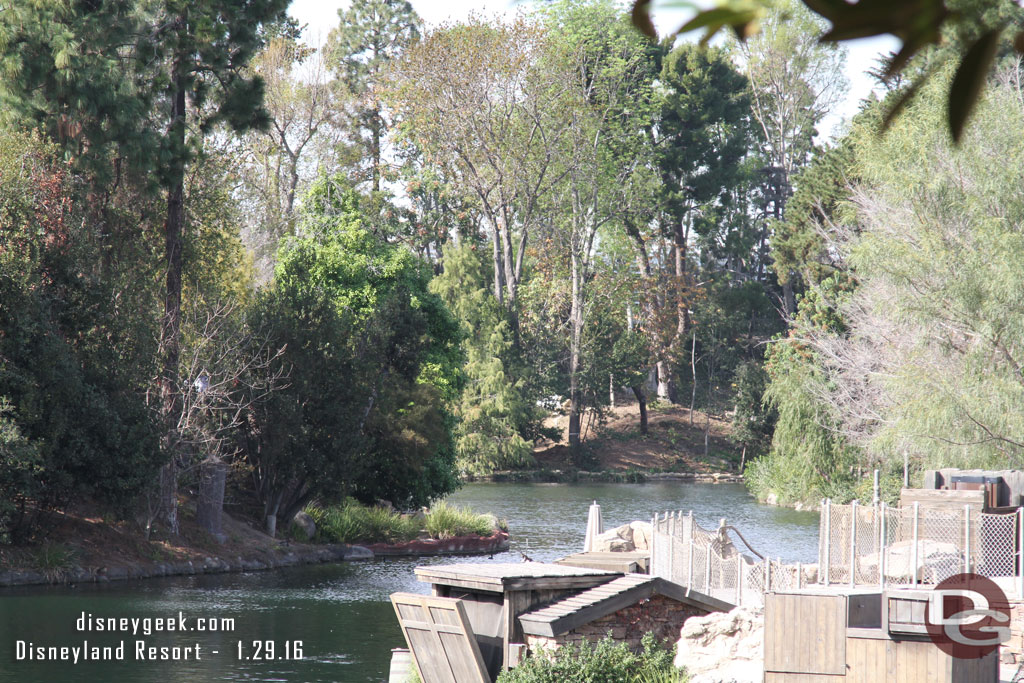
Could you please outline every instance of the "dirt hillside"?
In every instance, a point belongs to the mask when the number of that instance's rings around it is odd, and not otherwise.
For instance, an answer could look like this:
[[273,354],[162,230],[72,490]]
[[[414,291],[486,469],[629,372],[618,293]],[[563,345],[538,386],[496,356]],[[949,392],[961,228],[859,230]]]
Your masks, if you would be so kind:
[[[588,458],[597,469],[613,471],[640,470],[691,472],[736,471],[741,454],[729,439],[730,427],[728,418],[711,417],[700,411],[690,412],[687,407],[669,404],[656,404],[648,409],[648,432],[646,436],[640,433],[639,408],[635,401],[628,403],[617,401],[616,407],[608,410],[602,424],[589,412],[583,422],[583,440]],[[551,469],[567,468],[571,463],[567,442],[568,416],[553,415],[544,424],[561,432],[561,441],[540,440],[533,454],[541,467]]]

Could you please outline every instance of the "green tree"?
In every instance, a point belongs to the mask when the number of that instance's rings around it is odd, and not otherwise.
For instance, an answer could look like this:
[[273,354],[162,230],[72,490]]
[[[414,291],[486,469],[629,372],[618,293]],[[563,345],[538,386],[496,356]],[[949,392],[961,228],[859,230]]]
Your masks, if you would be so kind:
[[431,282],[431,290],[439,295],[463,326],[466,386],[455,413],[459,420],[456,436],[456,449],[460,470],[472,473],[487,473],[495,470],[521,468],[532,463],[532,444],[521,436],[533,415],[529,403],[523,395],[523,385],[508,368],[512,361],[513,340],[510,326],[487,287],[488,277],[475,245],[447,243],[443,253],[444,271]]
[[247,434],[246,457],[251,466],[269,530],[273,530],[279,517],[289,518],[315,496],[329,502],[349,494],[370,503],[381,497],[403,506],[423,505],[457,486],[449,404],[457,400],[462,384],[459,328],[439,297],[428,292],[428,268],[406,249],[385,243],[364,227],[359,196],[324,178],[314,186],[304,205],[302,237],[288,242],[281,252],[273,284],[257,297],[253,325],[270,332],[273,348],[287,347],[280,360],[289,370],[289,384],[255,407]]
[[570,288],[569,333],[569,445],[575,449],[580,444],[582,415],[585,408],[584,368],[584,331],[586,326],[588,289],[595,263],[595,241],[599,230],[612,227],[639,204],[649,201],[650,147],[642,124],[652,116],[655,100],[652,85],[656,65],[644,42],[631,28],[626,17],[610,2],[599,1],[586,4],[553,3],[546,18],[548,28],[562,37],[553,47],[549,68],[564,68],[569,76],[563,97],[574,112],[562,154],[566,172],[550,201],[566,208],[554,214],[555,228],[564,233],[562,240],[567,248]]
[[[762,250],[767,252],[767,242],[773,223],[785,219],[787,203],[792,193],[793,176],[811,157],[817,125],[839,99],[845,89],[845,79],[842,73],[845,51],[833,44],[817,42],[824,23],[796,0],[787,0],[767,13],[758,33],[748,41],[738,43],[746,72],[751,84],[753,118],[760,129],[764,162],[761,182],[765,220],[761,243]],[[790,277],[782,278],[784,310],[787,315],[795,314],[795,300]]]
[[87,220],[80,204],[72,199],[72,178],[66,166],[55,161],[56,149],[36,138],[0,131],[0,411],[0,481],[5,501],[0,507],[0,540],[24,540],[48,512],[85,499],[123,516],[152,479],[160,462],[155,421],[145,402],[146,382],[154,370],[150,347],[132,334],[135,320],[121,311],[112,282],[101,279],[102,226]]
[[[658,120],[657,159],[660,174],[663,210],[658,217],[658,237],[671,244],[671,267],[664,282],[649,287],[658,289],[648,299],[645,324],[649,329],[660,328],[652,337],[655,342],[659,384],[658,397],[662,400],[675,400],[672,364],[684,362],[691,323],[691,311],[696,304],[699,274],[691,271],[691,245],[701,233],[706,244],[719,247],[714,231],[728,232],[738,226],[722,214],[741,207],[734,206],[732,188],[743,184],[744,162],[752,144],[749,85],[745,77],[738,73],[724,50],[683,44],[665,57],[659,79],[664,88]],[[637,244],[644,279],[651,281],[651,256],[638,228],[629,230]]]
[[[109,179],[120,168],[145,176],[149,185],[166,193],[163,231],[165,270],[164,307],[160,331],[160,407],[167,429],[163,445],[170,461],[160,475],[165,520],[172,532],[177,533],[177,436],[173,422],[180,411],[180,394],[176,392],[181,344],[181,322],[185,172],[196,142],[218,122],[237,130],[266,125],[268,117],[262,107],[262,80],[245,75],[243,68],[262,42],[261,26],[283,19],[286,0],[205,0],[201,2],[160,1],[139,5],[115,0],[66,6],[30,2],[0,16],[0,60],[5,76],[2,96],[17,124],[40,125],[83,167]],[[200,132],[191,138],[188,130]]]
[[379,89],[383,83],[385,69],[390,61],[397,58],[420,37],[420,18],[407,0],[356,0],[349,9],[338,9],[339,23],[329,34],[327,49],[335,71],[356,99],[355,125],[365,132],[366,137],[360,142],[370,166],[371,189],[374,194],[381,190],[382,140],[388,128],[379,97]]

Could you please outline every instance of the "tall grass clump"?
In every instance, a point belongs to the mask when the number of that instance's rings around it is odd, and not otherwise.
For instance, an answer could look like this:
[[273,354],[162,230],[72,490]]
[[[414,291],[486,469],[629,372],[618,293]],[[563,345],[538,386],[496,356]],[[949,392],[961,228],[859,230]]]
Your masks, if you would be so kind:
[[431,538],[446,539],[454,537],[471,535],[488,536],[494,532],[494,518],[488,515],[477,514],[467,509],[452,506],[442,500],[434,506],[426,516],[425,527]]
[[420,522],[415,519],[406,517],[390,509],[379,507],[366,507],[353,500],[348,500],[341,505],[324,509],[310,505],[305,510],[313,519],[317,526],[317,534],[322,541],[337,543],[374,543],[378,542],[395,543],[415,539],[422,529]]

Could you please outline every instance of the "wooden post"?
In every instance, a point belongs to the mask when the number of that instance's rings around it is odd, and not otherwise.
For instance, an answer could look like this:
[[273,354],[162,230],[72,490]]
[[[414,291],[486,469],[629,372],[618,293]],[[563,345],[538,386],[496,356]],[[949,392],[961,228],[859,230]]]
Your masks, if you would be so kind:
[[967,573],[971,571],[971,564],[970,555],[971,551],[970,538],[970,506],[965,504],[964,509],[964,572]]
[[670,548],[668,563],[668,576],[669,580],[675,582],[676,578],[674,570],[675,566],[675,556],[676,530],[675,517],[666,513],[669,533],[668,533]]
[[912,585],[916,587],[918,583],[918,557],[919,551],[918,547],[919,537],[919,530],[918,526],[919,516],[919,504],[916,500],[913,504],[912,537],[912,553],[911,557]]
[[1024,508],[1017,508],[1018,545],[1018,597],[1024,600]]
[[851,506],[851,523],[850,527],[851,531],[850,554],[850,569],[849,584],[851,588],[855,585],[856,561],[857,529],[857,512],[858,500],[853,500]]
[[903,470],[903,488],[909,488],[909,458],[908,453],[905,449],[903,452],[904,463]]
[[820,562],[819,575],[819,582],[823,574],[824,579],[824,583],[827,587],[830,583],[830,565],[831,559],[830,555],[831,549],[830,545],[831,537],[831,504],[830,499],[824,499],[825,528],[824,549],[824,553],[823,562]]
[[802,588],[802,563],[798,562],[796,566],[797,578],[797,586],[798,590]]
[[885,572],[886,556],[885,552],[887,536],[886,531],[886,525],[887,507],[884,501],[880,503],[879,537],[879,560],[878,564],[879,570],[879,583],[881,591],[885,589]]
[[649,551],[650,555],[648,566],[648,572],[654,575],[656,565],[655,562],[655,548],[657,544],[657,514],[656,512],[651,522],[652,528]]
[[880,498],[879,493],[879,469],[875,469],[873,476],[873,500],[872,502],[873,506],[877,507],[879,503]]
[[766,556],[764,561],[765,563],[765,593],[771,592],[771,563],[770,558]]
[[693,566],[694,562],[693,558],[694,544],[694,525],[693,510],[691,509],[688,516],[689,522],[689,548],[688,589],[692,587],[693,579]]

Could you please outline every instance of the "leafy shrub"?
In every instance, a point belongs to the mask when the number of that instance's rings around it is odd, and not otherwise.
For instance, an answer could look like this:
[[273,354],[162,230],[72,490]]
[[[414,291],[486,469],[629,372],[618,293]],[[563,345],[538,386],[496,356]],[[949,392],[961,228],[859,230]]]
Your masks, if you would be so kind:
[[494,532],[494,519],[488,515],[477,514],[467,509],[452,506],[442,501],[434,506],[426,517],[425,528],[432,538],[446,539],[458,536],[474,535],[487,536]]
[[320,540],[337,543],[351,543],[358,542],[369,543],[382,542],[393,543],[412,540],[418,535],[422,528],[417,520],[403,516],[395,511],[380,507],[365,507],[350,499],[341,505],[323,509],[313,506],[308,506],[305,511],[312,517],[317,526],[317,533]]
[[686,680],[685,674],[675,669],[672,662],[672,651],[659,643],[651,633],[644,635],[642,653],[633,653],[625,643],[613,641],[609,636],[592,646],[587,640],[579,644],[569,644],[552,653],[535,654],[529,657],[518,667],[502,673],[498,679],[499,683],[681,683]]

